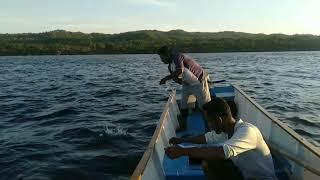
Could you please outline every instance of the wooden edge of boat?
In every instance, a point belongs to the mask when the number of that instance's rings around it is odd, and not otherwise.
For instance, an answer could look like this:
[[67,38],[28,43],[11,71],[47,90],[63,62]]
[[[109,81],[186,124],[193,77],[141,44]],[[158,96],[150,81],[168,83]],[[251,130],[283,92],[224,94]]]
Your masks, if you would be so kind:
[[135,169],[130,179],[133,180],[140,180],[143,173],[150,158],[153,153],[154,149],[157,139],[160,134],[163,124],[166,119],[166,118],[170,104],[173,100],[174,97],[175,99],[176,92],[174,91],[170,94],[169,98],[165,106],[160,118],[159,123],[158,123],[153,135],[141,159]]
[[[141,159],[135,169],[131,177],[132,180],[141,179],[148,162],[155,150],[155,146],[158,138],[161,132],[163,124],[167,120],[166,116],[168,115],[170,106],[175,97],[175,91],[170,96],[165,106],[153,135]],[[290,136],[294,139],[300,144],[307,149],[317,157],[320,158],[320,149],[315,146],[302,137],[292,129],[282,122],[273,116],[258,104],[250,97],[236,85],[231,86],[246,99],[262,113],[276,125],[281,129],[282,129]],[[282,155],[288,154],[287,158],[292,160],[297,164],[301,165],[315,174],[319,175],[319,171],[313,168],[308,168],[305,163],[298,163],[299,160],[287,153],[288,152],[283,151]],[[281,149],[271,142],[268,142],[272,149],[279,150],[282,152]]]
[[258,109],[269,118],[272,122],[276,124],[282,129],[295,139],[300,143],[306,148],[316,155],[316,156],[320,158],[320,149],[316,147],[289,127],[284,123],[279,120],[273,116],[258,104],[250,97],[243,91],[241,90],[239,86],[235,85],[231,85],[246,98]]

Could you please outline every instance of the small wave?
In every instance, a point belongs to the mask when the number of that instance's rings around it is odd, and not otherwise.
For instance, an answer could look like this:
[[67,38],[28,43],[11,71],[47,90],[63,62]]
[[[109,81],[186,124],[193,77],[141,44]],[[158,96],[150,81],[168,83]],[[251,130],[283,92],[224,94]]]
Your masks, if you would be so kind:
[[311,138],[315,137],[319,137],[320,135],[315,132],[309,131],[307,132],[306,130],[298,128],[294,128],[294,131],[301,135],[307,136]]
[[[129,176],[139,161],[156,127],[171,88],[176,87],[177,97],[181,94],[181,86],[171,81],[161,87],[158,83],[162,75],[167,73],[166,67],[157,63],[150,63],[150,59],[160,60],[157,55],[100,55],[98,56],[64,56],[0,57],[3,66],[0,77],[6,81],[0,83],[0,115],[1,119],[0,128],[6,134],[0,141],[4,149],[0,151],[0,163],[3,168],[0,172],[0,179],[53,179],[117,179],[121,176]],[[319,119],[320,104],[318,100],[320,87],[318,81],[320,72],[314,64],[319,63],[320,54],[298,53],[244,53],[198,54],[200,64],[205,65],[212,78],[227,79],[228,83],[237,84],[251,96],[255,97],[258,103],[265,107],[283,122],[287,124],[308,140],[313,139],[316,146],[320,145]],[[26,67],[27,71],[22,72],[16,71],[16,67]],[[156,69],[156,73],[150,73],[147,67]],[[302,61],[311,56],[315,56],[307,61]],[[294,73],[297,68],[300,73]],[[39,73],[41,76],[32,76]]]
[[278,111],[282,112],[286,112],[289,111],[288,107],[282,106],[275,104],[271,105],[270,105],[265,108],[268,110],[274,110],[278,112]]
[[270,82],[264,82],[263,85],[266,86],[272,86],[274,84]]
[[49,119],[57,117],[61,117],[73,114],[77,114],[78,113],[74,108],[68,107],[69,108],[64,108],[64,109],[47,111],[44,113],[37,116],[32,119],[37,120]]
[[48,92],[55,91],[60,89],[60,87],[56,85],[51,85],[49,86],[42,89],[41,88],[41,92]]
[[65,75],[64,74],[63,79],[67,80],[71,79],[72,80],[82,80],[84,76],[85,75],[79,75],[81,74],[77,75]]
[[298,117],[299,116],[295,116],[286,118],[288,120],[297,124],[301,124],[305,126],[316,127],[320,127],[320,124],[319,123],[310,121],[304,118]]
[[121,114],[119,113],[125,111],[125,110],[119,107],[120,108],[114,109],[113,110],[106,112],[111,115],[117,114]]
[[[125,129],[121,127],[117,126],[113,127],[105,126],[104,132],[106,135],[115,136],[126,136],[130,135],[128,134],[127,129]],[[100,134],[100,136],[103,136],[103,134]]]
[[123,95],[128,93],[119,89],[114,89],[112,90],[106,91],[104,90],[98,91],[93,94],[93,95],[95,98],[99,98],[110,97]]
[[[114,154],[104,154],[98,155],[86,161],[87,164],[96,164],[101,162],[103,164],[104,168],[104,172],[112,172],[112,174],[120,174],[127,173],[126,167],[133,170],[136,166],[140,159],[143,154],[143,151],[139,151],[137,152],[133,150],[128,150],[130,151],[118,151],[118,153]],[[104,163],[106,162],[113,162],[111,163]]]
[[87,127],[73,127],[75,128],[70,128],[62,131],[55,135],[56,138],[62,138],[70,140],[70,139],[72,140],[73,139],[84,138],[92,136],[95,134],[95,131],[94,131]]
[[97,86],[97,83],[92,82],[88,82],[84,84],[84,86],[92,88],[93,87]]

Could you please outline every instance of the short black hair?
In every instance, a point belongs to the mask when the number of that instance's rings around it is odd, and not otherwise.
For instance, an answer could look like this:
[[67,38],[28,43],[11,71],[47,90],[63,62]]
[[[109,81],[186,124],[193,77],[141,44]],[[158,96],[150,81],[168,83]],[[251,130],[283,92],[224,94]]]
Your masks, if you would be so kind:
[[215,97],[209,102],[203,105],[203,109],[206,111],[208,116],[211,117],[220,116],[218,117],[225,116],[231,116],[231,112],[230,108],[228,104],[224,99],[217,97]]
[[168,54],[170,50],[170,48],[166,45],[161,47],[160,47],[157,52],[157,54],[160,54],[158,55],[163,54]]

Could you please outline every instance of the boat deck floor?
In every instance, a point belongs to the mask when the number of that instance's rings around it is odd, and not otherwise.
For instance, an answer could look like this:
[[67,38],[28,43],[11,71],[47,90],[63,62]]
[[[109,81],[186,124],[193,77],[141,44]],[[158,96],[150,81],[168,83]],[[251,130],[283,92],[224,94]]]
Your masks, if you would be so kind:
[[[190,159],[186,156],[183,156],[176,159],[171,159],[167,156],[165,155],[163,163],[165,173],[168,180],[174,179],[177,180],[181,179],[186,180],[197,179],[201,180],[202,179],[206,179],[206,178],[203,172],[200,162],[196,163],[190,163]],[[178,132],[177,135],[178,137],[191,136],[199,135],[204,133],[205,131],[205,127],[203,118],[201,113],[199,112],[195,112],[188,116],[187,121],[187,129],[184,131]],[[186,142],[185,144],[181,144],[186,146],[188,145]]]

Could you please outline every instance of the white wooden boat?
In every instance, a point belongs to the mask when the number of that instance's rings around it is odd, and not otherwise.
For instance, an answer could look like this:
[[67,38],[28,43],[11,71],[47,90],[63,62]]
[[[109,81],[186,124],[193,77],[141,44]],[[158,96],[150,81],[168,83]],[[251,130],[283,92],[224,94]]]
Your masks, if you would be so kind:
[[[238,117],[257,126],[263,135],[271,150],[275,164],[276,175],[281,179],[295,179],[316,180],[320,180],[320,150],[295,132],[293,130],[270,114],[247,95],[237,86],[228,86],[224,87],[216,87],[211,89],[211,93],[218,97],[222,97],[226,99],[233,99],[237,107],[238,113]],[[176,160],[172,160],[167,157],[164,152],[164,147],[170,146],[168,142],[171,137],[178,136],[174,130],[179,127],[177,116],[180,114],[176,99],[176,93],[172,92],[162,114],[159,122],[151,140],[144,154],[131,177],[131,179],[157,180],[172,179],[206,179],[201,169],[200,165],[190,164],[187,157],[181,157]],[[200,131],[204,127],[188,124],[188,129],[190,134],[205,133]],[[199,115],[193,113],[188,119],[188,123],[202,122],[191,120],[193,118],[199,118]],[[189,129],[190,126],[196,129]]]

